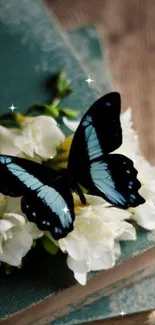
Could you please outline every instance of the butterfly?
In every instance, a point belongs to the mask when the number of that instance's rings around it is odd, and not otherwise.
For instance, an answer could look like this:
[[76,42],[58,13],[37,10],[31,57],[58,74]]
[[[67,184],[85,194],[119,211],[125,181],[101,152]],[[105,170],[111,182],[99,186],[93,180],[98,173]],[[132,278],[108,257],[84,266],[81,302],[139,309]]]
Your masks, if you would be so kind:
[[144,198],[138,193],[141,185],[137,177],[137,171],[134,167],[132,160],[123,155],[112,153],[122,145],[122,133],[120,121],[121,98],[118,92],[111,92],[98,99],[88,110],[84,115],[74,135],[69,154],[67,169],[57,172],[42,164],[21,158],[4,155],[0,155],[0,192],[8,196],[17,197],[21,197],[21,209],[26,215],[29,221],[36,223],[39,229],[50,231],[53,237],[57,240],[64,237],[72,230],[75,217],[74,206],[72,191],[76,192],[84,205],[87,201],[79,185],[87,189],[88,193],[102,197],[114,206],[125,209],[129,207],[135,207],[145,202]]

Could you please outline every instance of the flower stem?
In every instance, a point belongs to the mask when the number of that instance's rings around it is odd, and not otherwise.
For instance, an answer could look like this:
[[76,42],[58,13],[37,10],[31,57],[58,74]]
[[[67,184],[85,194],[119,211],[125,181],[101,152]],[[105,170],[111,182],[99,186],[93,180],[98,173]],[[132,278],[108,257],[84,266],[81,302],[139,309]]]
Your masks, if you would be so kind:
[[61,100],[60,98],[56,97],[51,101],[51,105],[57,107]]

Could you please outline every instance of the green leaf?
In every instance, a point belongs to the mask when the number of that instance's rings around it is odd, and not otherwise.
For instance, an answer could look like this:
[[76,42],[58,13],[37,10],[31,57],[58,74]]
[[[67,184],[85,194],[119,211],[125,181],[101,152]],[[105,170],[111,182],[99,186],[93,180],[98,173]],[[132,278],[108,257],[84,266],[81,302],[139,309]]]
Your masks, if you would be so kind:
[[55,120],[59,115],[59,110],[55,105],[51,104],[47,105],[49,104],[36,104],[34,105],[28,109],[27,114],[33,114],[37,113],[37,115],[48,115],[54,118]]
[[26,113],[27,115],[28,113],[28,115],[32,113],[36,113],[45,114],[46,108],[47,105],[45,104],[35,104],[29,108]]
[[12,112],[14,113],[9,113],[0,115],[0,124],[4,126],[9,128],[10,127],[15,127],[19,128],[20,126],[17,120],[16,119],[16,115],[17,113]]
[[57,97],[61,98],[61,99],[65,97],[66,96],[68,96],[72,91],[71,87],[70,86],[71,82],[67,77],[64,71],[62,71],[58,74],[57,81]]
[[51,104],[50,105],[46,105],[46,109],[45,114],[49,115],[54,118],[55,118],[55,119],[59,117],[59,110],[55,105]]
[[59,250],[58,246],[57,246],[52,242],[54,241],[52,241],[47,237],[45,236],[41,238],[41,241],[42,245],[47,252],[52,255],[55,255],[58,251]]

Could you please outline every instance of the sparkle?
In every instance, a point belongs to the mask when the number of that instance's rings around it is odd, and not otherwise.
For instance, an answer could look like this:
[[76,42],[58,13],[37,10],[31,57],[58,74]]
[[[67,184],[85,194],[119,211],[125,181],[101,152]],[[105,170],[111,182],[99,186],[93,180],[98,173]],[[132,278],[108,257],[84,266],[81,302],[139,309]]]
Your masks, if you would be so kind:
[[122,310],[120,314],[122,317],[126,314],[123,310]]
[[62,210],[63,210],[65,214],[70,210],[68,209],[66,205]]
[[13,112],[17,107],[14,106],[13,103],[12,104],[9,108],[12,112],[13,114]]
[[89,86],[90,84],[90,83],[94,81],[94,79],[93,81],[90,77],[86,80],[84,81],[88,82]]

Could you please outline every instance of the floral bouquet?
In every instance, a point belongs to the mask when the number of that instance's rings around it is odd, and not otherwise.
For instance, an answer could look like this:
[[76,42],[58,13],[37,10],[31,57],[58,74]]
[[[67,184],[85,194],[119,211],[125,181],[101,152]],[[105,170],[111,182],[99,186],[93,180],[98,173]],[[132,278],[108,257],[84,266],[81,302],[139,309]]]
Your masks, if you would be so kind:
[[[73,230],[58,240],[54,239],[49,230],[42,230],[38,228],[35,222],[30,222],[21,209],[21,197],[12,197],[0,194],[0,262],[7,274],[14,267],[22,268],[22,260],[29,252],[39,242],[51,256],[60,250],[67,255],[67,265],[72,270],[77,281],[83,285],[87,283],[87,272],[108,269],[114,266],[121,253],[120,241],[131,240],[136,240],[136,233],[139,229],[138,225],[148,230],[155,230],[155,168],[150,165],[144,158],[140,150],[138,138],[136,133],[132,127],[132,120],[131,111],[129,108],[120,118],[123,136],[123,144],[114,153],[122,154],[132,159],[134,165],[138,172],[138,178],[141,183],[139,191],[140,195],[145,199],[145,203],[125,209],[112,205],[102,197],[94,195],[90,195],[84,188],[80,188],[84,195],[87,203],[83,205],[77,193],[72,193],[73,197],[75,217],[73,225]],[[76,117],[76,112],[69,109],[59,107],[59,101],[71,92],[68,80],[62,73],[59,73],[52,86],[55,90],[54,97],[51,103],[47,105],[43,104],[35,105],[29,109],[25,115],[22,115],[18,112],[14,112],[0,116],[1,125],[0,128],[0,154],[24,158],[40,164],[46,165],[53,170],[60,170],[66,168],[71,145],[74,135],[65,138],[59,124],[60,118],[67,128],[75,133],[80,120],[70,119]],[[13,128],[10,123],[15,123]]]

